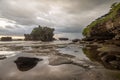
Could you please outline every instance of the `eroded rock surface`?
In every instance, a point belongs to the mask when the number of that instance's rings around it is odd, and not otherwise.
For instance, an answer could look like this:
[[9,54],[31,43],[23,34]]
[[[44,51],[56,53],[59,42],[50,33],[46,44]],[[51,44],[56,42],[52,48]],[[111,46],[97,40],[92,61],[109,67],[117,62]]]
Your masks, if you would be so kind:
[[83,40],[90,40],[88,41],[95,40],[109,40],[113,39],[116,40],[120,40],[120,3],[114,3],[111,7],[111,8],[108,14],[106,14],[103,16],[99,18],[94,21],[84,29],[83,34],[87,37]]
[[[95,58],[90,60],[83,54],[82,49],[83,43],[82,45],[78,43],[72,44],[74,43],[71,44],[67,42],[65,43],[58,43],[51,42],[53,43],[43,42],[33,42],[29,41],[25,42],[24,41],[22,42],[10,42],[0,43],[0,50],[0,54],[4,54],[1,52],[6,51],[8,57],[6,59],[2,60],[0,60],[0,80],[107,80],[119,80],[119,78],[115,76],[120,74],[119,70],[118,72],[106,69],[98,62],[97,61],[101,60],[102,63],[102,57],[104,57],[104,56],[109,54],[107,53],[101,53],[101,55],[98,55],[100,50],[101,50],[105,49],[100,47],[102,46],[99,46],[100,49],[98,49],[98,47],[94,45],[88,45],[87,43],[87,49],[90,49],[90,52],[92,49],[92,53],[96,54],[94,55],[87,52],[89,52],[88,50],[84,51],[91,55],[87,55],[88,57]],[[110,66],[110,64],[117,66],[119,64],[113,60],[107,62],[110,63],[106,65]],[[7,53],[10,53],[10,51],[12,51],[11,54],[8,54]],[[120,56],[116,55],[117,58]],[[99,52],[97,52],[93,51],[95,50]],[[104,50],[107,51],[109,50]]]

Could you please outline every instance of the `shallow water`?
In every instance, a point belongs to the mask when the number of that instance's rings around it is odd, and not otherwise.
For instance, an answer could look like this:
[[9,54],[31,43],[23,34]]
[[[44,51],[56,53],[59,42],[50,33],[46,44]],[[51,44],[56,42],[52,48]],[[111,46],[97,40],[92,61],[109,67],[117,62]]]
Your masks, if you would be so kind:
[[[110,70],[105,68],[101,65],[91,60],[89,56],[84,54],[83,51],[82,46],[77,44],[71,44],[71,42],[65,41],[45,42],[44,43],[39,41],[35,42],[31,41],[22,41],[16,42],[18,41],[14,41],[10,42],[0,42],[0,55],[2,56],[6,56],[6,58],[0,60],[0,80],[107,80],[120,80],[120,72],[116,70]],[[37,61],[29,59],[29,58],[42,59],[39,61]],[[25,56],[25,59],[20,60],[18,59]],[[18,63],[14,62],[17,60],[18,60]],[[28,61],[27,59],[28,57]]]
[[[19,70],[16,66],[16,63],[15,65],[14,60],[16,60],[15,56],[14,58],[9,58],[9,60],[5,60],[2,62],[0,63],[5,66],[3,68],[1,65],[0,70],[0,74],[2,79],[5,80],[52,80],[56,79],[55,80],[59,79],[62,80],[64,77],[65,79],[63,80],[69,79],[70,76],[76,72],[73,71],[76,71],[80,69],[81,68],[73,65],[66,65],[54,66],[48,65],[48,62],[46,57],[38,57],[44,59],[44,61],[40,61],[35,67],[29,70],[24,72]],[[29,54],[29,57],[27,53],[27,55],[29,58],[30,56]],[[26,55],[21,55],[24,56]],[[32,54],[31,56],[33,57]],[[68,75],[69,77],[67,77]],[[72,67],[69,67],[70,66]]]
[[81,48],[82,48],[81,45],[69,44],[70,45],[65,46],[67,47],[61,48],[56,49],[60,51],[59,52],[63,54],[67,54],[72,55],[79,59],[84,60],[85,58],[85,60],[89,58],[85,56],[87,55],[84,55],[84,54]]

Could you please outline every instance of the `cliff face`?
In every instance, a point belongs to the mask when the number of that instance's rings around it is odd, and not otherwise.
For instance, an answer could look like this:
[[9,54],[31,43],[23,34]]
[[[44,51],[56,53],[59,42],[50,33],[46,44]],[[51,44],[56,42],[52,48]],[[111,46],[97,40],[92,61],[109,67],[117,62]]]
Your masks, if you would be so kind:
[[106,14],[103,16],[99,18],[94,21],[84,29],[83,34],[86,38],[93,40],[95,39],[100,40],[116,39],[120,39],[120,3],[114,3],[111,7],[111,8],[108,14]]

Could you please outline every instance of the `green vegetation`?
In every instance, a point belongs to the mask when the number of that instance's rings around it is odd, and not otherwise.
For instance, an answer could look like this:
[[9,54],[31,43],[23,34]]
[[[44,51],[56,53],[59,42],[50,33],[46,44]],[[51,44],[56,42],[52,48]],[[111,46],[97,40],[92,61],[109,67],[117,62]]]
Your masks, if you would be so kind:
[[31,35],[34,41],[35,40],[48,41],[52,41],[53,39],[54,32],[53,34],[54,29],[52,28],[47,27],[43,27],[39,26],[39,27],[34,28],[31,33]]
[[98,56],[98,51],[94,50],[96,49],[90,49],[84,48],[82,49],[84,54],[92,61],[100,61],[99,57]]
[[52,41],[53,40],[54,32],[53,34],[54,30],[53,28],[45,27],[39,26],[35,28],[34,28],[31,33],[32,34],[24,34],[25,38],[25,40],[34,40],[47,41]]
[[108,14],[106,14],[103,16],[99,18],[94,21],[83,30],[83,35],[86,36],[90,35],[91,28],[92,28],[99,24],[102,24],[109,20],[114,20],[118,14],[118,13],[120,10],[120,3],[114,3],[111,7],[111,8]]

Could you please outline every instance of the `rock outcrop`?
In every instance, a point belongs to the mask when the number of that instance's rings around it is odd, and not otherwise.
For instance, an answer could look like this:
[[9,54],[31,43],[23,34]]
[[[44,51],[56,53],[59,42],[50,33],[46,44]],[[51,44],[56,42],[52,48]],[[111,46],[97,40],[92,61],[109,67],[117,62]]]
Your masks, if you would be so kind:
[[114,3],[111,7],[111,8],[108,14],[106,14],[103,16],[99,18],[94,21],[84,29],[83,34],[86,38],[86,40],[108,40],[112,39],[116,40],[120,40],[120,3]]
[[[105,68],[115,70],[120,70],[120,54],[119,47],[115,46],[110,46],[106,47],[106,50],[104,46],[104,50],[103,49],[99,50],[101,49],[99,48],[103,48],[103,46],[99,47],[97,47],[97,45],[90,46],[89,44],[89,47],[87,47],[88,45],[84,48],[83,47],[83,51],[86,56],[92,61],[98,62],[98,63],[102,64]],[[119,49],[116,49],[117,48]]]
[[80,42],[80,39],[73,39],[72,42]]
[[67,38],[59,38],[59,40],[70,40]]
[[1,37],[1,41],[12,41],[12,37]]
[[18,57],[17,60],[13,61],[16,63],[17,67],[20,71],[27,71],[31,69],[36,66],[39,61],[42,61],[42,59],[35,58],[33,57],[34,58],[26,57]]
[[39,26],[35,28],[34,28],[30,34],[24,34],[25,38],[25,40],[29,40],[40,41],[53,41],[54,40],[53,35],[54,37],[54,29],[52,28]]

